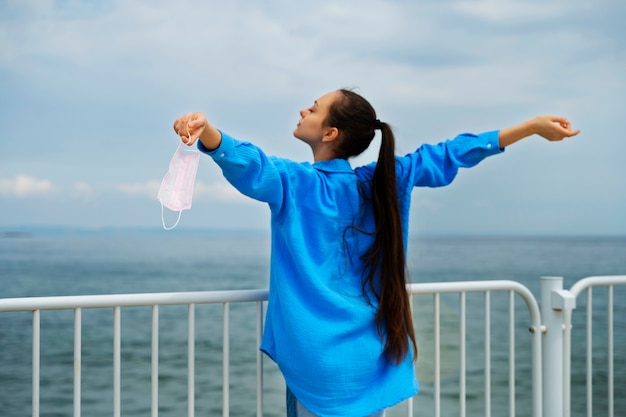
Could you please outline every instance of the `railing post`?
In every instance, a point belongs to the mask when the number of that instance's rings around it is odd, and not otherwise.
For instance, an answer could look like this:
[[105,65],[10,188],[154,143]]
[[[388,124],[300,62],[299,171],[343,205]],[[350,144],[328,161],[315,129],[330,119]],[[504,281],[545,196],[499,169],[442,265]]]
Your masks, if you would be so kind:
[[563,412],[564,385],[563,370],[563,315],[562,310],[553,308],[552,296],[553,292],[557,292],[563,289],[563,277],[541,277],[541,311],[546,331],[543,336],[542,341],[542,346],[543,376],[542,380],[543,392],[543,416],[550,417],[563,417]]
[[576,299],[570,291],[566,290],[552,292],[552,309],[562,311],[563,327],[563,379],[564,383],[563,388],[563,417],[570,417],[571,413],[571,344],[572,312],[576,307]]

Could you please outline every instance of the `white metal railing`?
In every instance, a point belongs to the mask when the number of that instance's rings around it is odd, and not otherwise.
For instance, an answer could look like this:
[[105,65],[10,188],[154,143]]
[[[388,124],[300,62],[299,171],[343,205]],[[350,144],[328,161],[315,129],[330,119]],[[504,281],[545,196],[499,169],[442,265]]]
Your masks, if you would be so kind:
[[[563,369],[562,375],[563,381],[563,411],[562,415],[566,417],[571,416],[571,361],[572,313],[576,306],[576,299],[582,292],[586,291],[586,414],[589,417],[593,416],[593,398],[592,393],[593,383],[592,374],[593,342],[592,338],[593,324],[593,306],[592,293],[593,287],[607,287],[607,385],[608,417],[614,417],[614,317],[613,313],[614,305],[613,288],[618,285],[626,286],[626,275],[619,276],[598,276],[584,278],[573,285],[569,291],[562,289],[562,278],[552,297],[552,309],[562,314],[563,331],[562,338]],[[561,336],[559,331],[556,338]]]
[[[613,403],[613,344],[613,285],[626,285],[626,276],[588,277],[578,282],[568,291],[563,289],[561,277],[542,277],[541,307],[526,286],[514,281],[474,281],[410,284],[407,289],[414,296],[433,295],[434,341],[434,416],[441,417],[441,295],[446,294],[459,294],[459,416],[466,417],[466,294],[483,292],[485,353],[484,358],[484,388],[485,416],[491,416],[491,293],[496,292],[508,292],[509,328],[508,376],[509,416],[515,416],[516,399],[515,374],[515,320],[514,297],[519,295],[525,303],[530,319],[532,362],[532,413],[533,417],[550,416],[570,416],[571,344],[572,311],[576,306],[576,296],[587,290],[587,415],[592,416],[591,369],[592,287],[603,286],[608,287],[608,377],[609,417],[614,416]],[[195,416],[195,318],[196,304],[223,304],[222,385],[222,416],[230,416],[230,370],[229,319],[230,303],[256,302],[256,344],[260,344],[263,326],[263,303],[267,300],[268,290],[225,291],[47,297],[0,299],[0,312],[32,311],[32,416],[38,417],[40,413],[40,398],[41,310],[74,310],[74,354],[73,411],[75,417],[81,416],[82,315],[83,309],[102,308],[113,309],[113,417],[121,416],[121,309],[127,307],[151,307],[151,416],[157,417],[159,409],[159,307],[169,305],[187,305],[187,415],[191,417]],[[263,416],[263,354],[257,349],[256,358],[256,416]],[[413,416],[413,399],[407,401],[407,416]]]
[[[229,385],[229,304],[237,302],[257,302],[257,347],[260,343],[263,323],[263,302],[267,300],[267,290],[246,290],[242,291],[220,291],[173,293],[104,295],[22,298],[0,300],[0,312],[13,311],[33,311],[32,370],[32,417],[39,417],[40,359],[40,311],[45,310],[74,309],[74,368],[73,407],[74,417],[81,416],[81,362],[82,310],[93,308],[112,308],[114,333],[113,342],[113,417],[121,416],[121,308],[143,306],[152,307],[151,372],[151,413],[153,417],[158,416],[159,334],[159,306],[170,305],[188,305],[187,376],[187,415],[191,417],[195,415],[195,308],[196,304],[223,303],[223,377],[222,386],[223,416],[229,416],[230,389]],[[434,295],[435,341],[435,416],[441,416],[441,368],[439,319],[440,318],[440,294],[458,293],[460,298],[460,390],[459,397],[461,416],[466,414],[465,405],[466,389],[465,342],[466,324],[465,297],[468,292],[484,292],[485,324],[485,340],[490,341],[490,293],[496,291],[509,291],[509,342],[510,346],[509,369],[509,385],[510,416],[515,416],[515,368],[513,295],[517,294],[525,301],[530,315],[530,327],[532,339],[533,416],[541,417],[542,386],[541,375],[541,330],[541,320],[538,305],[531,293],[525,286],[513,281],[474,281],[441,283],[409,284],[408,289],[412,295]],[[263,382],[262,353],[257,350],[256,413],[259,417],[263,416]],[[490,343],[486,343],[485,356],[485,398],[486,416],[490,416],[491,388]],[[411,398],[407,403],[407,416],[413,416],[413,402]]]

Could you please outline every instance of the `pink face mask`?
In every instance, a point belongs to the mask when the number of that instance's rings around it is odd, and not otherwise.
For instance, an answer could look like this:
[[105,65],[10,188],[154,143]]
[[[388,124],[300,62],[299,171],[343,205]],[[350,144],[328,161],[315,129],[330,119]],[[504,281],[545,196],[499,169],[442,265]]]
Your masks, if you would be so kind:
[[[194,184],[199,160],[199,151],[180,144],[173,156],[170,163],[168,171],[162,181],[157,197],[161,204],[162,218],[162,223],[165,230],[170,230],[176,227],[180,220],[182,210],[191,209]],[[164,211],[164,207],[176,212],[178,212],[178,218],[173,226],[169,227],[165,226]]]

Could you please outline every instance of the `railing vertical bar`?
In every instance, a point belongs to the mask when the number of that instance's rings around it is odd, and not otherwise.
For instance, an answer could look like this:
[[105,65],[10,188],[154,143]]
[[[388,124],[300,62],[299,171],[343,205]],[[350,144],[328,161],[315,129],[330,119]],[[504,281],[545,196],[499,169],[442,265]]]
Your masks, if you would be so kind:
[[188,306],[188,417],[194,417],[195,411],[195,304],[191,303]]
[[229,353],[229,302],[224,302],[223,305],[223,417],[229,417],[230,413],[229,412],[229,365],[230,360]]
[[[256,349],[257,378],[257,417],[263,417],[263,354],[260,349]],[[257,332],[256,336],[257,342],[256,346],[260,346],[262,340],[263,330],[263,301],[257,301]]]
[[516,372],[515,359],[515,300],[513,291],[509,291],[509,417],[515,417],[515,403],[516,405],[515,396],[516,392],[515,377]]
[[152,305],[152,321],[151,352],[151,417],[158,417],[158,394],[159,372],[159,305]]
[[609,417],[614,417],[614,340],[613,327],[614,323],[613,310],[613,285],[608,285],[608,310],[607,314],[608,320],[608,397]]
[[485,380],[484,384],[485,390],[484,399],[485,397],[485,417],[491,417],[491,362],[490,329],[491,324],[490,315],[490,291],[485,291],[484,307],[485,309],[485,337],[484,335],[485,349],[484,355],[485,367],[484,376]]
[[466,396],[467,398],[466,389],[466,293],[461,291],[460,296],[460,333],[459,337],[460,341],[459,343],[460,347],[459,351],[460,357],[459,359],[460,363],[460,378],[459,382],[460,386],[459,399],[460,413],[460,417],[466,417]]
[[121,417],[121,309],[119,305],[114,308],[114,329],[113,352],[114,371],[113,374],[113,411],[114,417]]
[[76,308],[74,311],[74,378],[73,401],[73,413],[74,417],[80,417],[81,413],[81,389],[82,357],[81,353],[82,347],[82,317],[81,308]]
[[40,310],[33,310],[32,337],[32,410],[32,417],[39,417],[40,395]]
[[588,417],[593,417],[593,405],[592,392],[593,388],[592,383],[592,330],[593,332],[592,323],[592,287],[587,288],[586,326],[587,351],[586,364],[586,382],[587,414]]
[[572,308],[563,309],[564,324],[563,351],[563,377],[564,413],[563,417],[571,417],[571,344],[572,316]]
[[533,324],[532,329],[532,381],[533,417],[542,417],[544,400],[543,392],[542,365],[543,358],[542,357],[542,328],[541,319],[538,314],[535,319],[532,320]]
[[434,330],[435,346],[434,350],[435,358],[435,384],[434,388],[435,412],[436,417],[441,417],[441,353],[440,348],[441,350],[440,317],[440,293],[434,293]]

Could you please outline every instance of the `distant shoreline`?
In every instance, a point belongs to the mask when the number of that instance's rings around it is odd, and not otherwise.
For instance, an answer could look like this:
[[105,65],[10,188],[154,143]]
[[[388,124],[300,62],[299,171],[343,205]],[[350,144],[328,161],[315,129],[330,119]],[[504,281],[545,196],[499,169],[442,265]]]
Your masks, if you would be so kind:
[[0,238],[31,238],[37,236],[68,236],[99,235],[103,236],[144,235],[209,235],[222,236],[226,235],[231,236],[270,235],[268,230],[244,229],[215,229],[201,228],[197,229],[185,228],[178,228],[174,230],[167,231],[161,228],[84,228],[45,226],[36,226],[32,227],[0,227]]
[[[168,231],[161,228],[119,227],[87,228],[63,226],[20,226],[14,227],[0,226],[0,239],[28,239],[40,236],[134,236],[157,235],[186,236],[271,236],[269,229],[226,229],[204,228],[187,228],[181,227]],[[625,239],[626,235],[622,234],[538,234],[504,233],[499,234],[457,233],[426,233],[414,232],[409,235],[409,239]]]

